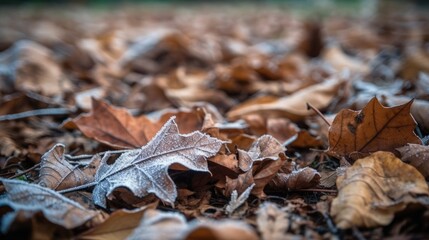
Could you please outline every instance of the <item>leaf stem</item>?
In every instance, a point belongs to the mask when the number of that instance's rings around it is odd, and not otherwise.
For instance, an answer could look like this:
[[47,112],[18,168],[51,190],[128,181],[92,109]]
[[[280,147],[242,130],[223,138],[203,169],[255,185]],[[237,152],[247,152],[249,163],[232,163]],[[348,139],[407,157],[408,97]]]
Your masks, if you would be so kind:
[[312,109],[313,111],[317,113],[318,116],[322,118],[323,121],[324,119],[324,121],[330,128],[331,124],[326,118],[319,110],[309,103],[308,102],[306,103],[307,107],[308,110]]

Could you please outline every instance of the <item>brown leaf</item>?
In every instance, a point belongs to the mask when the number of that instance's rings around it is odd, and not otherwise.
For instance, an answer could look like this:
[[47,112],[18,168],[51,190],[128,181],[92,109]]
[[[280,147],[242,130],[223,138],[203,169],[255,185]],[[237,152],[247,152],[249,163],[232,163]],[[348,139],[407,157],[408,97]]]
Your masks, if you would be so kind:
[[429,197],[429,189],[423,176],[413,167],[404,163],[392,153],[379,151],[374,153],[367,157],[357,160],[352,167],[348,168],[343,176],[339,176],[337,179],[338,196],[332,201],[331,213],[338,227],[344,229],[354,227],[374,227],[387,225],[393,220],[395,213],[405,209],[408,204],[415,203],[421,203],[420,198]]
[[107,104],[106,102],[93,99],[92,102],[92,109],[90,113],[78,116],[78,117],[72,120],[86,136],[113,147],[118,148],[137,148],[147,144],[161,127],[161,125],[154,123],[144,116],[138,117],[134,117],[125,109],[114,107]]
[[[354,159],[367,155],[373,152],[384,150],[394,152],[396,148],[400,147],[408,143],[421,143],[421,140],[415,135],[413,131],[416,125],[415,121],[410,114],[411,101],[406,104],[389,108],[383,107],[375,97],[360,111],[342,110],[337,114],[329,130],[329,146],[328,153],[339,158],[343,156],[347,158]],[[397,138],[398,134],[402,137]]]
[[167,240],[180,239],[197,239],[230,240],[247,239],[251,240],[258,239],[257,235],[250,226],[241,221],[226,220],[213,222],[209,221],[200,223],[195,221],[188,223],[182,214],[170,212],[163,212],[156,210],[147,210],[140,224],[128,238],[128,240],[147,239],[163,239]]
[[290,224],[290,221],[286,212],[281,210],[274,204],[269,202],[265,202],[264,204],[260,206],[257,212],[257,226],[263,240],[267,240],[274,239],[283,239],[287,238],[286,234]]
[[0,64],[9,69],[10,71],[14,87],[22,91],[30,91],[39,92],[45,95],[52,96],[61,94],[62,91],[70,89],[70,84],[64,77],[60,67],[54,58],[53,52],[49,49],[35,42],[28,40],[23,40],[17,42],[10,48],[0,54]]
[[331,79],[318,84],[313,85],[304,89],[298,91],[288,96],[280,98],[272,98],[268,99],[265,97],[258,102],[256,99],[249,100],[253,102],[240,104],[227,113],[228,119],[237,119],[250,114],[259,114],[264,116],[277,117],[283,117],[291,119],[293,121],[298,121],[302,120],[307,116],[313,115],[315,113],[307,110],[306,103],[310,103],[318,109],[323,109],[329,105],[336,95],[343,82],[337,79]]
[[147,207],[143,207],[132,210],[128,210],[124,209],[118,210],[112,213],[106,221],[85,232],[79,236],[79,239],[92,240],[107,240],[124,239],[131,234],[133,230],[138,226],[143,215],[147,209],[153,209],[156,205],[150,205]]
[[[42,156],[40,165],[39,180],[39,185],[55,190],[59,190],[73,187],[85,184],[89,182],[93,181],[95,172],[100,160],[98,158],[98,163],[94,162],[88,165],[93,169],[92,174],[88,174],[88,172],[82,169],[82,170],[77,166],[73,166],[68,162],[66,160],[64,156],[65,146],[61,144],[57,144]],[[94,161],[97,161],[95,158]]]
[[251,170],[247,172],[239,175],[238,178],[234,179],[229,179],[231,178],[226,177],[226,184],[224,192],[225,197],[226,196],[231,196],[231,193],[235,190],[240,195],[253,184],[254,184],[253,176]]
[[283,189],[288,189],[293,190],[310,188],[316,186],[319,182],[321,177],[319,173],[314,169],[307,167],[301,169],[293,171],[287,174],[285,173],[278,173],[272,180],[269,185],[272,188],[276,190]]
[[429,146],[427,146],[416,144],[407,144],[407,145],[397,149],[401,154],[401,159],[406,163],[408,163],[413,166],[427,179],[429,178]]

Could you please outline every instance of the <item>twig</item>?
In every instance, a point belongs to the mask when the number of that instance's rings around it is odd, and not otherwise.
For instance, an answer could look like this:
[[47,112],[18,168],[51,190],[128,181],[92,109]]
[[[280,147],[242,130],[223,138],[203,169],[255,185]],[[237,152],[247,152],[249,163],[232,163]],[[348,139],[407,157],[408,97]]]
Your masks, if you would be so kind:
[[70,188],[66,189],[64,189],[57,192],[62,194],[76,191],[85,189],[97,185],[98,182],[91,182],[86,184],[85,184]]
[[297,192],[319,192],[334,193],[338,193],[338,191],[337,190],[327,189],[295,189],[297,190],[292,190],[290,191]]
[[22,172],[16,174],[10,177],[10,179],[16,178],[21,176],[35,169],[40,166],[40,163],[39,163],[37,164],[36,164],[30,168],[27,169]]
[[334,223],[333,223],[331,218],[330,217],[327,213],[324,213],[322,214],[325,220],[329,230],[332,234],[337,235],[338,235],[338,227],[337,229]]
[[[63,155],[69,160],[77,160],[91,158],[95,155],[87,154],[82,155],[74,156],[67,154]],[[130,150],[116,150],[114,151],[107,151],[98,153],[96,154],[103,156],[101,155],[110,154],[119,154],[124,153]]]
[[360,240],[366,240],[366,239],[363,235],[359,230],[358,228],[354,227],[352,229],[353,236],[357,239]]
[[73,112],[69,109],[65,108],[47,108],[45,109],[40,109],[23,112],[19,113],[13,114],[4,115],[0,116],[0,121],[5,121],[21,119],[36,116],[40,116],[59,115],[67,115]]
[[307,104],[307,109],[309,110],[311,109],[316,112],[329,127],[331,126],[331,122],[330,124],[329,122],[326,118],[319,110],[309,103],[305,103]]

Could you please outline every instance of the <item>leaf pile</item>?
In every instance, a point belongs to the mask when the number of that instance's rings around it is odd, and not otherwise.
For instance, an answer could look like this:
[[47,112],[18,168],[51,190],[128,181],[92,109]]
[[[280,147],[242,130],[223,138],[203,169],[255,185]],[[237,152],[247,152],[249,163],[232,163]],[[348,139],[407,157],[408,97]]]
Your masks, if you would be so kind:
[[429,146],[429,16],[414,8],[404,11],[410,5],[380,1],[369,9],[362,1],[364,16],[356,12],[348,17],[324,11],[318,19],[308,19],[276,7],[250,8],[187,6],[182,8],[135,6],[99,11],[77,8],[73,11],[47,8],[36,11],[24,8],[0,9],[0,238],[10,239],[338,239],[427,238],[429,226]]

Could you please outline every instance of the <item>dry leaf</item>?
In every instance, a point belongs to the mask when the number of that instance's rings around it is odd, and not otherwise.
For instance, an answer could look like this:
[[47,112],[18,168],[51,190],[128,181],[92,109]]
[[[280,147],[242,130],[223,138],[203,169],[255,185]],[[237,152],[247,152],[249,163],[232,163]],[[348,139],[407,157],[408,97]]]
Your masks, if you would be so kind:
[[[93,181],[94,174],[89,174],[88,171],[82,170],[77,166],[73,166],[68,162],[66,160],[64,156],[65,146],[61,144],[57,144],[43,155],[41,159],[39,177],[39,185],[55,190],[59,190],[73,187],[85,184],[89,182]],[[95,173],[98,163],[93,162],[88,165],[95,170],[92,172]],[[96,161],[98,160],[94,159]]]
[[177,125],[172,117],[148,144],[139,149],[131,150],[123,154],[111,165],[108,164],[106,158],[103,159],[99,169],[95,177],[97,183],[93,192],[94,203],[100,206],[106,207],[106,202],[105,197],[111,197],[111,193],[117,188],[121,187],[125,187],[132,191],[135,196],[142,197],[150,193],[153,193],[163,201],[173,205],[177,195],[176,186],[168,175],[167,171],[169,166],[174,163],[178,163],[189,169],[197,171],[208,171],[206,158],[215,155],[219,150],[223,142],[200,132],[194,132],[190,134],[183,135],[179,134]]
[[146,210],[144,215],[139,224],[137,228],[135,228],[132,234],[127,237],[127,240],[138,240],[143,239],[148,240],[153,239],[155,240],[160,239],[167,240],[172,239],[183,239],[183,235],[187,228],[187,224],[186,220],[182,214],[171,212],[162,212],[158,210]]
[[113,147],[120,148],[137,148],[147,144],[161,127],[161,125],[154,123],[144,116],[138,117],[133,117],[126,109],[114,107],[107,104],[106,102],[93,99],[92,102],[92,111],[88,114],[84,114],[72,120],[86,136]]
[[294,121],[298,121],[302,120],[307,116],[313,115],[314,111],[308,111],[306,103],[311,103],[316,109],[322,109],[328,106],[334,98],[342,85],[343,81],[336,79],[330,79],[318,84],[316,84],[298,91],[288,96],[277,99],[278,98],[265,99],[258,103],[255,99],[251,100],[252,102],[240,104],[227,113],[228,119],[238,119],[246,115],[253,114],[259,114],[264,116],[277,117],[284,117]]
[[416,144],[407,144],[407,145],[397,149],[401,154],[401,159],[406,163],[408,163],[413,166],[427,179],[429,176],[429,146],[427,146]]
[[345,175],[337,177],[338,196],[333,200],[331,208],[331,213],[338,227],[344,229],[354,227],[375,227],[388,225],[393,219],[396,213],[406,208],[408,204],[415,203],[420,203],[420,197],[429,197],[429,189],[423,176],[413,167],[404,163],[392,153],[379,151],[374,153],[367,157],[357,160],[352,166],[347,169]]
[[254,184],[254,180],[253,178],[252,171],[248,171],[248,172],[241,174],[235,179],[231,179],[228,177],[226,177],[226,182],[224,191],[224,195],[227,196],[231,196],[231,195],[233,191],[237,191],[238,194],[241,194],[252,185]]
[[0,179],[4,186],[7,192],[4,198],[0,200],[2,205],[6,205],[12,208],[15,211],[3,215],[2,229],[6,231],[13,222],[16,213],[21,210],[33,214],[39,211],[42,211],[45,217],[51,222],[64,227],[68,229],[72,229],[82,225],[97,216],[97,212],[86,209],[77,203],[47,188],[34,184],[27,183],[23,181],[4,179]]
[[[337,114],[329,130],[329,146],[328,153],[339,158],[344,157],[349,158],[353,160],[377,151],[395,151],[395,148],[401,147],[408,143],[415,143],[420,144],[421,140],[417,137],[413,131],[416,125],[415,121],[410,114],[411,101],[406,104],[389,108],[383,107],[375,97],[360,111],[342,110]],[[399,135],[402,137],[397,137]]]
[[106,221],[85,232],[79,236],[79,239],[86,240],[109,240],[124,239],[131,234],[134,229],[138,226],[142,217],[144,213],[147,209],[152,209],[155,205],[152,206],[139,208],[132,210],[128,210],[124,209],[118,210],[112,213]]
[[288,189],[293,190],[310,188],[316,186],[319,182],[321,177],[317,170],[307,167],[301,169],[292,171],[291,173],[278,173],[271,181],[269,185],[272,188],[276,190],[283,189]]
[[11,74],[10,79],[12,79],[14,87],[22,91],[32,91],[41,93],[48,96],[58,95],[62,93],[62,91],[70,89],[70,84],[65,80],[60,67],[58,63],[55,61],[53,53],[47,48],[35,42],[27,40],[23,40],[17,42],[10,48],[0,54],[0,66],[10,69],[9,74]]
[[274,204],[269,202],[265,202],[264,204],[260,206],[257,212],[257,226],[263,240],[267,240],[276,239],[283,239],[287,238],[286,234],[290,224],[288,217],[286,212],[280,209]]
[[255,240],[259,238],[257,236],[250,226],[240,221],[236,221],[228,220],[212,222],[211,221],[203,222],[199,222],[195,221],[187,223],[183,215],[171,212],[163,212],[156,210],[147,210],[138,228],[135,229],[132,235],[127,238],[128,240],[153,239],[173,240],[184,239],[202,239],[225,240],[235,240],[244,239]]

